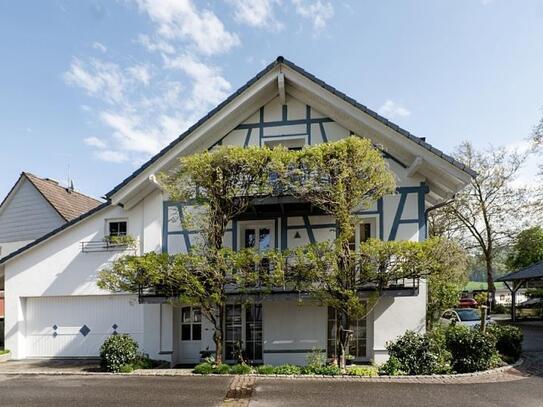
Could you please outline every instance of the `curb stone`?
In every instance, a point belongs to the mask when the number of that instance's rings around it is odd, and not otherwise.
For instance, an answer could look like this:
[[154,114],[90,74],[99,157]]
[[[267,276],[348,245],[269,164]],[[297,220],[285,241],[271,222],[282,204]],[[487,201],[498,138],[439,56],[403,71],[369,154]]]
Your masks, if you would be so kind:
[[[3,372],[0,366],[0,375],[15,376],[122,376],[170,376],[215,377],[233,377],[231,378],[244,377],[258,379],[293,379],[302,380],[306,379],[321,380],[340,380],[374,382],[415,382],[419,383],[424,382],[437,383],[448,382],[452,383],[457,382],[472,378],[491,378],[496,375],[503,374],[524,364],[527,359],[521,358],[515,364],[503,366],[485,371],[470,373],[456,374],[434,375],[392,376],[361,376],[339,375],[335,376],[315,375],[272,375],[252,374],[246,375],[222,374],[224,375],[214,374],[206,375],[196,374],[186,370],[143,370],[143,369],[128,373],[94,372],[72,371],[23,371],[19,372],[15,371],[7,371]],[[509,375],[501,375],[502,381],[515,380],[524,378],[523,376]]]
[[1,354],[0,357],[0,363],[2,363],[6,362],[10,359],[11,355],[11,354],[12,353],[8,352],[4,354]]

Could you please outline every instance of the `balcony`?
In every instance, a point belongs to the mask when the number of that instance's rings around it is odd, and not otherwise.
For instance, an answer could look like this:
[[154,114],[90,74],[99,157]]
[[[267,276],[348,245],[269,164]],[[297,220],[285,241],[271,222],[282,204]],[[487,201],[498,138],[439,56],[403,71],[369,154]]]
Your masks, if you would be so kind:
[[107,252],[119,252],[132,251],[135,255],[138,243],[136,239],[128,235],[122,236],[108,236],[101,240],[81,242],[81,252],[84,253]]

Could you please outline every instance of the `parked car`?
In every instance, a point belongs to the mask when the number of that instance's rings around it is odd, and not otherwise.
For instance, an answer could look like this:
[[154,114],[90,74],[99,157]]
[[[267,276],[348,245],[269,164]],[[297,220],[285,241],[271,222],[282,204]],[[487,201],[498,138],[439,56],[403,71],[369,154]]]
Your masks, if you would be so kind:
[[[479,310],[470,308],[456,308],[447,310],[443,313],[440,319],[440,324],[445,325],[449,325],[453,323],[466,326],[473,327],[481,324],[481,315]],[[487,323],[490,324],[496,323],[488,315],[487,319]]]
[[478,304],[476,300],[472,298],[461,298],[459,301],[458,308],[477,308],[478,306]]

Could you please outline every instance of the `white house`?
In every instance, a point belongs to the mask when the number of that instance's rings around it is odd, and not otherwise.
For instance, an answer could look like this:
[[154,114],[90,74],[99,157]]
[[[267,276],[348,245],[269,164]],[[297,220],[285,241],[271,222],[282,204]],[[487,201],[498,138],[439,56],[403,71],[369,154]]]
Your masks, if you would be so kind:
[[[397,193],[376,201],[372,208],[359,212],[355,244],[370,236],[385,239],[407,239],[417,241],[425,239],[427,211],[451,198],[475,175],[473,171],[310,74],[286,59],[280,57],[107,194],[108,201],[45,237],[0,260],[6,283],[6,344],[14,358],[95,357],[103,340],[115,332],[130,333],[150,357],[169,361],[173,364],[196,363],[202,351],[213,349],[212,329],[197,307],[177,306],[159,300],[140,303],[137,295],[116,295],[100,290],[96,284],[97,273],[123,252],[104,243],[104,236],[128,233],[137,240],[137,253],[166,251],[172,253],[187,251],[198,239],[198,231],[182,229],[181,218],[193,209],[179,202],[171,202],[155,181],[155,175],[175,165],[177,157],[222,145],[284,145],[291,148],[337,140],[352,134],[369,138],[378,146],[398,179]],[[225,348],[228,360],[235,341],[242,340],[247,354],[252,361],[275,364],[287,362],[303,364],[313,348],[330,349],[335,341],[335,316],[325,308],[306,300],[300,303],[297,294],[285,292],[266,296],[250,304],[239,304],[234,297],[227,308]],[[313,211],[302,203],[287,200],[254,207],[251,212],[231,223],[224,240],[235,249],[258,242],[261,248],[271,247],[284,248],[333,237],[335,232],[333,219]],[[358,321],[351,352],[357,359],[381,362],[387,358],[385,344],[408,329],[421,331],[425,329],[426,286],[424,281],[403,281],[388,290],[365,320]]]
[[[38,238],[87,212],[102,202],[76,191],[73,187],[64,187],[54,180],[47,178],[40,178],[28,172],[23,172],[0,204],[0,259],[27,245]],[[0,343],[3,343],[4,293],[4,282],[1,269],[0,271]]]

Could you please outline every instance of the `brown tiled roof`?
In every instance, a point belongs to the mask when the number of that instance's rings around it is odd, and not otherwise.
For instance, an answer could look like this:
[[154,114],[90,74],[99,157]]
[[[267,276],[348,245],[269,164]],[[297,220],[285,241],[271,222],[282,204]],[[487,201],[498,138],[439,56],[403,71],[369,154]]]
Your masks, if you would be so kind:
[[47,178],[45,180],[27,172],[21,174],[28,179],[61,216],[65,221],[70,221],[95,208],[102,203],[93,198],[66,187],[61,186],[58,182]]

